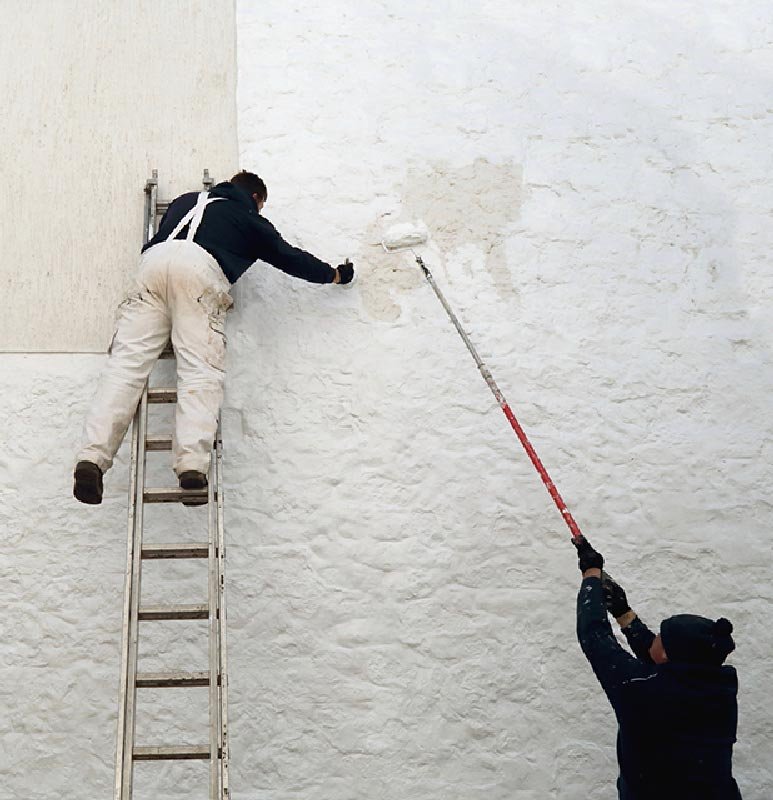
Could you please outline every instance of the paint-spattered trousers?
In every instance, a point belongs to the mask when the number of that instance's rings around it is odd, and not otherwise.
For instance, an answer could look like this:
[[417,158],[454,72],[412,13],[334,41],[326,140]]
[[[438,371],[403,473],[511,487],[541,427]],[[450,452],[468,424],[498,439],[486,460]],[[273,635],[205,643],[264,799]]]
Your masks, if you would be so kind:
[[174,240],[154,245],[142,255],[135,288],[120,307],[116,329],[107,365],[85,424],[83,448],[77,458],[95,463],[104,471],[109,468],[126,432],[150,372],[170,336],[177,360],[178,398],[173,438],[174,468],[177,474],[189,470],[207,472],[223,394],[225,350],[225,316],[233,301],[229,293],[230,284],[212,256],[192,241]]

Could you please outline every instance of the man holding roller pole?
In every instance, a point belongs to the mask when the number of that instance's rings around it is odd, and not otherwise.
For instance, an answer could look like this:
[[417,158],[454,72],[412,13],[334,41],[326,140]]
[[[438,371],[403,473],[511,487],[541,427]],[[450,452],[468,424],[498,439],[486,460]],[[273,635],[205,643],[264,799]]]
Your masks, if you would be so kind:
[[109,469],[126,432],[151,369],[170,337],[177,359],[178,384],[175,429],[173,438],[174,466],[181,488],[199,493],[182,500],[185,505],[202,504],[201,491],[207,488],[207,473],[223,392],[225,357],[225,316],[232,303],[230,288],[255,261],[263,261],[293,276],[315,284],[346,284],[353,279],[353,265],[347,261],[336,268],[309,253],[288,244],[270,222],[260,214],[267,199],[267,186],[257,174],[243,171],[209,191],[185,193],[171,202],[156,234],[143,248],[136,286],[122,304],[105,371],[84,427],[84,439],[74,472],[74,496],[83,503],[98,504],[102,501],[104,472]]
[[[734,647],[731,622],[723,618],[714,621],[698,616],[682,614],[663,620],[658,635],[653,634],[629,607],[624,590],[603,571],[604,559],[582,535],[572,540],[579,553],[579,567],[583,576],[577,602],[577,633],[579,642],[614,710],[618,721],[617,750],[620,774],[617,783],[620,800],[740,800],[741,796],[732,774],[732,750],[736,737],[737,715],[737,677],[734,667],[722,664]],[[635,655],[628,653],[615,639],[606,612],[615,617]]]

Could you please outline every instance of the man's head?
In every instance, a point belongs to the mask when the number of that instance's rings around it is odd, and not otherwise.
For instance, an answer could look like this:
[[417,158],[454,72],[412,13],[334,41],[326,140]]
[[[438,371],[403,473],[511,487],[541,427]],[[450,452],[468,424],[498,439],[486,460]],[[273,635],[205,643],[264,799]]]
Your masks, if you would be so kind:
[[263,207],[267,199],[267,188],[263,180],[256,174],[242,170],[231,178],[230,183],[238,186],[248,193],[253,199],[259,212]]
[[650,655],[655,663],[674,662],[719,666],[736,647],[731,635],[734,626],[723,617],[715,621],[697,615],[681,614],[666,619],[661,623],[660,634],[653,642],[650,651]]

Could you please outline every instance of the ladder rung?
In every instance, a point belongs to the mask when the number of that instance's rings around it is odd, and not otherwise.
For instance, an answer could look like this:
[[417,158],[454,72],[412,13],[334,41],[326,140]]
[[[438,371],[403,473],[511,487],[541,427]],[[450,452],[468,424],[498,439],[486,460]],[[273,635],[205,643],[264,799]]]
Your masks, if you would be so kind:
[[[146,439],[146,451],[170,451],[172,448],[172,436],[148,436]],[[213,441],[213,448],[220,444],[222,445],[222,439],[217,439]]]
[[176,672],[150,673],[139,673],[136,677],[136,686],[139,688],[160,688],[183,687],[204,687],[209,686],[209,671],[192,673]]
[[160,760],[208,760],[210,756],[210,750],[208,745],[200,745],[198,746],[189,746],[135,747],[133,753],[133,759],[137,761]]
[[205,543],[180,543],[178,544],[143,544],[141,554],[143,559],[195,558],[207,558],[209,554],[209,546]]
[[183,498],[202,499],[208,499],[208,489],[198,490],[185,490],[174,488],[151,488],[143,490],[143,498],[146,503],[163,503],[180,502]]
[[145,447],[146,451],[170,451],[172,448],[172,436],[160,436],[158,437],[146,437]]
[[151,606],[140,608],[138,612],[138,620],[161,620],[202,619],[208,619],[209,613],[209,608],[207,604],[195,604],[189,605]]
[[176,388],[148,388],[148,402],[157,404],[162,403],[177,403],[177,392]]

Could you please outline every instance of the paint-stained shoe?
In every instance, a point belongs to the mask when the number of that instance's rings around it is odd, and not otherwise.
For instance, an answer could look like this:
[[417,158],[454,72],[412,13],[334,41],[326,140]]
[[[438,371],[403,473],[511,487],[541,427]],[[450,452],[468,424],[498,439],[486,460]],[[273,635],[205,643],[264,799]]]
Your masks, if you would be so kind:
[[193,495],[188,499],[183,499],[182,503],[187,506],[194,506],[203,505],[208,502],[208,496],[206,492],[208,485],[207,477],[204,473],[193,470],[188,470],[179,474],[179,484],[181,489],[195,491],[198,495]]
[[74,484],[73,493],[76,499],[85,504],[101,504],[103,493],[103,475],[101,469],[94,463],[87,461],[79,461],[76,465],[74,472]]

